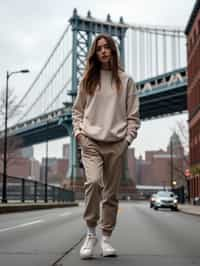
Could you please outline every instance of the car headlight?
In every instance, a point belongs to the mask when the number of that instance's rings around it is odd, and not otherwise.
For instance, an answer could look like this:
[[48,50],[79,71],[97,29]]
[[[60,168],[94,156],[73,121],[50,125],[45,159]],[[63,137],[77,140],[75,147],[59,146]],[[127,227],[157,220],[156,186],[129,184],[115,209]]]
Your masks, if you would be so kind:
[[160,199],[156,199],[156,202],[159,203],[162,201]]
[[174,199],[173,202],[176,203],[179,201],[176,199]]

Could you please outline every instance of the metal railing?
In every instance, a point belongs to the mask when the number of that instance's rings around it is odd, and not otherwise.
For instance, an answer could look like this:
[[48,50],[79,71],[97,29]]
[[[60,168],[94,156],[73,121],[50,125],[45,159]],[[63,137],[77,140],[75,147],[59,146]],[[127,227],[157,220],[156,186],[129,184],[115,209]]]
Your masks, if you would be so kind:
[[[39,182],[41,181],[31,180],[24,178],[19,177],[7,176],[7,202],[19,202],[23,203],[28,202],[33,202],[37,203],[46,201],[45,200],[45,183]],[[65,202],[74,201],[74,192],[70,190],[68,190],[64,188],[58,187],[51,185],[47,185],[47,202]],[[2,174],[0,174],[0,199],[2,199]]]

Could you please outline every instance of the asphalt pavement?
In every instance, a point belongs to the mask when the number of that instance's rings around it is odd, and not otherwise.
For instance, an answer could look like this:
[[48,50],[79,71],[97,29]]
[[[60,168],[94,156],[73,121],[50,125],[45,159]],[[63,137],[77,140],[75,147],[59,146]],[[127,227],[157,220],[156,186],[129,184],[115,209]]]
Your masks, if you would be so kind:
[[[108,266],[113,265],[136,266],[153,266],[157,265],[168,266],[200,266],[199,243],[200,245],[200,206],[188,205],[190,204],[179,205],[179,212],[175,212],[165,209],[156,211],[150,207],[148,202],[131,201],[127,202],[120,202],[117,225],[112,238],[113,246],[118,250],[118,257],[114,258],[102,258],[99,243],[97,246],[93,260],[80,260],[79,251],[85,236],[85,226],[82,218],[83,208],[83,202],[79,202],[78,207],[55,208],[40,210],[2,214],[0,216],[0,266],[41,266],[50,265],[54,266],[89,265],[93,266],[100,265]],[[101,237],[99,229],[98,230],[98,237]]]
[[[21,212],[35,210],[44,209],[68,207],[74,207],[78,206],[78,202],[74,201],[75,202],[50,202],[46,203],[42,202],[34,203],[31,202],[27,203],[19,203],[15,202],[11,203],[3,203],[5,204],[0,203],[0,214],[2,213],[17,212]],[[179,204],[179,211],[180,211],[187,214],[196,215],[200,215],[200,205],[196,205],[190,204],[186,203],[188,204]]]
[[[189,206],[180,206],[180,212],[174,212],[170,210],[164,209],[156,211],[150,208],[147,202],[128,202],[120,204],[117,227],[113,235],[112,240],[113,245],[118,251],[118,256],[114,258],[105,258],[101,256],[101,251],[100,246],[98,243],[94,258],[90,260],[80,260],[79,253],[83,240],[76,245],[59,260],[53,265],[58,266],[66,266],[71,265],[84,266],[89,265],[93,266],[100,265],[108,266],[113,265],[136,266],[153,266],[157,265],[168,266],[200,266],[200,257],[199,253],[200,235],[199,226],[200,222],[200,218],[195,215],[198,211],[198,206],[192,206],[193,212],[195,216],[191,215],[186,215],[183,211],[189,210]],[[100,232],[97,233],[100,240]]]

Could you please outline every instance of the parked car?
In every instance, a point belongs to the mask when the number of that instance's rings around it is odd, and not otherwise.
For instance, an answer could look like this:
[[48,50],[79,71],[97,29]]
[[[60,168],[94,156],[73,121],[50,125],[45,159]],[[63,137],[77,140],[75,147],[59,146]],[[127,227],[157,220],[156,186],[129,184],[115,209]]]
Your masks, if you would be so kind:
[[195,197],[193,200],[193,205],[200,205],[200,197]]
[[154,207],[155,197],[156,199],[156,193],[155,193],[151,195],[150,200],[150,208]]
[[177,197],[173,192],[167,191],[161,191],[157,192],[154,203],[154,209],[157,210],[159,209],[157,208],[170,208],[171,210],[178,211],[178,201]]

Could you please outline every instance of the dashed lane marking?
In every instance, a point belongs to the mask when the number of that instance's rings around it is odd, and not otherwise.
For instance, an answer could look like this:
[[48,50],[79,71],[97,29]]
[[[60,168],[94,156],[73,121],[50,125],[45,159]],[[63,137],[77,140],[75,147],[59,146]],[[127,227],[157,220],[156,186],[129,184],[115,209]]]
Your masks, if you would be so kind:
[[67,212],[63,213],[58,215],[62,217],[64,216],[68,216],[72,214],[73,213]]
[[28,223],[21,224],[14,226],[0,229],[0,232],[3,232],[12,230],[25,227],[28,226],[29,226],[40,223],[44,222],[44,220],[35,220],[37,221],[33,221]]

